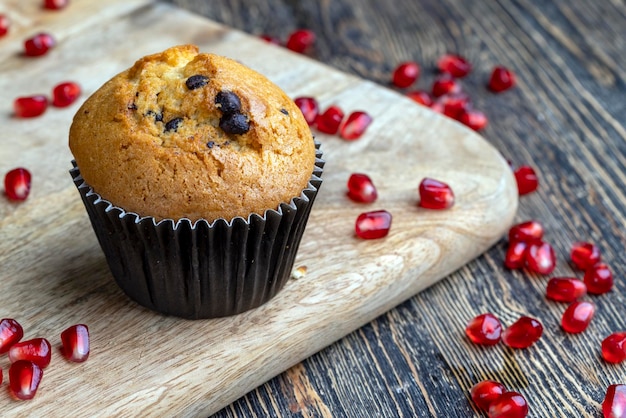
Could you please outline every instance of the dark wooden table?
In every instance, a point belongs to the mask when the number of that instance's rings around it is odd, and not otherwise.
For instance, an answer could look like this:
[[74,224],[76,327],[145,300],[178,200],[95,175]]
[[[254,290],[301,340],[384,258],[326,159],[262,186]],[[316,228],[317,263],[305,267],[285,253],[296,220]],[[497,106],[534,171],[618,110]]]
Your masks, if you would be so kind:
[[[626,5],[623,0],[512,0],[490,1],[456,0],[405,0],[390,2],[375,0],[294,1],[286,0],[229,1],[173,0],[175,4],[252,34],[271,34],[284,40],[291,30],[303,27],[313,29],[318,37],[312,56],[339,69],[387,86],[393,66],[404,60],[417,60],[424,70],[418,87],[428,88],[434,76],[434,62],[445,52],[458,52],[474,63],[474,70],[462,83],[477,107],[488,113],[489,126],[481,133],[515,165],[530,164],[538,171],[541,183],[538,192],[521,198],[517,220],[538,219],[546,228],[546,240],[554,245],[559,263],[553,275],[583,277],[569,263],[570,244],[579,240],[596,242],[615,276],[615,288],[607,295],[589,297],[599,308],[591,325],[583,335],[565,334],[560,328],[560,317],[566,306],[545,300],[546,278],[521,271],[508,271],[502,267],[506,240],[444,280],[267,383],[218,413],[218,417],[248,416],[309,417],[326,416],[349,417],[397,416],[418,417],[457,417],[482,416],[469,400],[468,389],[482,379],[495,379],[527,396],[533,417],[600,417],[600,406],[608,384],[626,382],[626,364],[610,365],[600,359],[600,341],[612,332],[626,329],[626,71]],[[546,330],[542,339],[530,349],[514,351],[501,346],[486,348],[472,345],[464,336],[464,326],[471,317],[490,310],[508,324],[523,314],[540,318]],[[493,65],[502,64],[514,69],[518,76],[518,88],[501,95],[490,94],[484,86]]]

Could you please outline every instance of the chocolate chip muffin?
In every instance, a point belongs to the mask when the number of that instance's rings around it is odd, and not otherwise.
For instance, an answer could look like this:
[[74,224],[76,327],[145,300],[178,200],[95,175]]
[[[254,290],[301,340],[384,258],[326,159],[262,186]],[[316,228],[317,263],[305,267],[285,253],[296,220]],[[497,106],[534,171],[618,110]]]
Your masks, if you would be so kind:
[[113,78],[92,95],[79,110],[70,129],[70,148],[86,182],[101,196],[128,211],[160,219],[185,217],[192,220],[242,217],[272,209],[298,195],[306,187],[314,167],[315,149],[311,132],[299,109],[285,93],[263,76],[229,58],[199,52],[195,46],[185,45],[142,58],[132,67]]
[[129,69],[115,76],[92,95],[77,112],[69,132],[69,145],[75,159],[72,175],[115,280],[128,296],[142,305],[161,313],[196,319],[232,315],[261,305],[275,296],[288,279],[313,202],[320,185],[323,163],[319,149],[300,110],[284,92],[262,75],[229,58],[199,52],[195,46],[184,45],[141,58]]

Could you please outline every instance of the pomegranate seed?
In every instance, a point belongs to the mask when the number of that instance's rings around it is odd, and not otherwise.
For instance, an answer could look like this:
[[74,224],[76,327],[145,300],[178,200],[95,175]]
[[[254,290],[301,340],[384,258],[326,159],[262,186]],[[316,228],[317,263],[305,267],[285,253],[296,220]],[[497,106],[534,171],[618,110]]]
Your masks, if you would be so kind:
[[438,60],[437,65],[438,69],[444,73],[448,73],[454,77],[459,78],[465,77],[472,69],[472,65],[463,57],[459,55],[451,54],[445,54]]
[[544,231],[542,224],[534,220],[523,222],[512,226],[509,230],[509,242],[516,242],[520,241],[528,243],[536,242],[540,242],[543,237]]
[[603,294],[609,292],[613,286],[613,276],[611,271],[607,265],[602,263],[600,263],[586,270],[583,280],[587,287],[587,291],[592,294]]
[[340,135],[343,139],[348,140],[354,140],[360,138],[366,130],[373,120],[371,116],[365,112],[361,111],[355,111],[348,116],[345,121],[340,128]]
[[514,86],[516,81],[515,74],[507,68],[500,66],[494,68],[488,83],[488,88],[492,91],[498,93],[509,89]]
[[387,236],[391,226],[392,218],[391,214],[383,209],[378,211],[375,211],[363,213],[358,216],[355,227],[356,235],[363,239],[377,239]]
[[533,168],[529,166],[520,166],[514,173],[516,181],[518,188],[519,196],[524,195],[535,191],[538,187],[538,178]]
[[538,320],[527,316],[522,316],[514,323],[503,331],[502,336],[502,340],[504,344],[512,348],[525,348],[529,347],[539,340],[543,332],[543,326]]
[[525,418],[528,414],[528,405],[526,399],[520,394],[513,391],[503,393],[500,397],[490,404],[488,411],[489,418]]
[[52,36],[46,33],[39,33],[28,39],[24,42],[24,52],[26,56],[34,57],[43,55],[47,53],[49,49],[55,46],[56,42]]
[[400,88],[406,88],[413,84],[419,77],[420,73],[420,68],[418,64],[412,61],[408,61],[402,63],[397,66],[393,72],[392,77],[392,84]]
[[440,181],[430,178],[424,178],[419,185],[419,195],[420,197],[419,206],[424,208],[437,210],[450,208],[454,203],[454,195],[452,190],[449,185]]
[[461,92],[461,87],[459,83],[452,77],[449,74],[445,73],[436,78],[433,83],[432,88],[432,95],[435,97],[439,97],[445,94],[452,94]]
[[316,36],[314,32],[310,30],[306,29],[298,29],[291,33],[288,38],[286,43],[286,47],[294,52],[303,53],[310,49],[316,40]]
[[587,288],[584,282],[575,278],[563,277],[554,277],[549,280],[547,285],[546,294],[547,298],[559,302],[572,302],[586,295],[587,293]]
[[343,111],[337,106],[331,106],[323,113],[318,115],[316,121],[317,129],[321,132],[333,135],[336,134],[343,119],[344,115]]
[[580,333],[586,330],[592,319],[595,313],[595,305],[590,302],[584,301],[577,301],[570,304],[563,314],[562,316],[561,325],[564,331],[571,333]]
[[264,34],[262,34],[258,37],[261,39],[271,44],[278,45],[282,44],[281,43],[279,39],[270,35]]
[[428,93],[424,91],[414,91],[406,93],[406,96],[419,104],[423,105],[428,107],[432,105],[432,99]]
[[63,355],[69,360],[73,362],[83,362],[88,359],[90,352],[89,330],[87,326],[83,324],[77,324],[68,328],[61,333],[62,349]]
[[556,257],[553,249],[550,244],[543,242],[537,243],[530,243],[526,252],[526,266],[533,272],[546,275],[551,273],[556,268]]
[[63,82],[54,87],[52,97],[52,104],[57,107],[66,107],[74,103],[81,93],[81,88],[77,83],[73,82]]
[[26,168],[16,168],[6,173],[4,180],[5,193],[8,199],[14,201],[23,201],[29,196],[31,185],[31,174]]
[[348,189],[347,195],[352,200],[356,202],[367,203],[373,203],[377,198],[377,191],[370,177],[365,174],[355,173],[349,177],[347,185]]
[[43,6],[45,9],[54,10],[59,10],[64,8],[69,4],[69,0],[44,0]]
[[442,114],[444,113],[444,104],[439,101],[433,101],[433,102],[430,106],[430,107],[434,112]]
[[319,107],[316,99],[312,97],[299,97],[294,100],[295,104],[299,107],[305,119],[310,126],[314,124],[319,113]]
[[443,114],[453,119],[458,120],[462,114],[470,109],[471,103],[469,98],[466,94],[461,92],[456,92],[458,93],[445,94],[441,96],[436,100],[443,105]]
[[587,242],[577,242],[573,244],[570,255],[572,261],[576,267],[582,270],[587,270],[595,265],[600,262],[601,258],[600,249],[595,245],[591,243]]
[[3,15],[5,14],[0,14],[0,37],[1,37],[7,34],[10,26],[10,21],[7,16]]
[[48,366],[50,362],[52,352],[50,343],[44,338],[37,338],[16,343],[9,349],[9,358],[12,363],[21,360],[26,360],[37,364],[39,367],[44,368]]
[[14,319],[10,318],[5,318],[0,321],[0,354],[9,351],[10,347],[19,341],[20,341],[23,336],[23,329],[21,325]]
[[603,416],[605,418],[626,418],[626,384],[613,384],[608,387],[602,406]]
[[483,411],[488,411],[490,404],[500,398],[506,391],[505,387],[501,383],[491,380],[486,380],[478,383],[472,387],[470,393],[472,401],[476,404],[479,409]]
[[528,244],[522,241],[517,241],[509,244],[505,257],[504,264],[506,268],[513,269],[519,269],[524,267],[526,263],[526,255]]
[[23,118],[30,118],[39,116],[45,112],[47,108],[48,104],[48,97],[41,95],[34,95],[36,96],[20,97],[14,100],[14,113],[16,117]]
[[601,350],[602,356],[604,360],[610,363],[620,363],[626,360],[626,332],[615,332],[610,335],[603,340],[601,346]]
[[482,112],[477,110],[466,110],[460,114],[458,120],[462,123],[475,131],[481,130],[487,126],[488,122],[486,115]]
[[36,364],[30,361],[24,360],[19,360],[10,365],[9,371],[9,390],[14,397],[21,400],[27,400],[31,399],[35,396],[43,375],[43,370]]
[[496,316],[490,313],[486,313],[477,316],[470,321],[467,325],[465,331],[466,334],[473,343],[481,345],[495,345],[500,341],[502,329],[501,323]]

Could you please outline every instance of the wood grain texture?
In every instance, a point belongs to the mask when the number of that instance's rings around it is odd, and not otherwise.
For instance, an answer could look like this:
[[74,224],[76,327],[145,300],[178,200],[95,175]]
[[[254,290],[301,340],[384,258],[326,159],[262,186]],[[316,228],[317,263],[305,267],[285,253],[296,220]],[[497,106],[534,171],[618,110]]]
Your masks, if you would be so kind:
[[[598,305],[598,314],[585,334],[573,336],[559,330],[560,315],[566,307],[544,300],[546,278],[502,269],[506,241],[417,296],[259,388],[220,412],[217,416],[342,417],[381,416],[457,417],[482,416],[468,400],[468,388],[483,378],[495,378],[526,395],[535,417],[596,417],[608,383],[626,383],[626,365],[608,366],[599,357],[599,342],[612,331],[626,330],[626,265],[623,254],[626,243],[626,45],[626,4],[618,0],[591,2],[583,0],[503,0],[495,2],[436,0],[382,2],[373,0],[343,0],[311,2],[280,0],[241,1],[176,0],[172,2],[252,34],[268,33],[284,39],[293,28],[310,27],[318,36],[313,57],[340,69],[386,86],[391,69],[400,61],[414,58],[425,67],[418,87],[427,89],[434,76],[434,62],[445,51],[459,52],[471,60],[475,69],[462,83],[477,107],[487,112],[491,123],[482,134],[515,164],[531,164],[538,169],[542,185],[537,193],[522,198],[516,220],[539,219],[547,228],[547,238],[555,247],[559,261],[555,275],[583,276],[568,264],[569,245],[578,239],[597,242],[617,281],[611,294],[588,298]],[[537,346],[529,350],[513,351],[498,347],[487,349],[471,346],[463,337],[462,329],[469,317],[490,310],[509,323],[522,314],[532,314],[543,320],[547,332]],[[493,65],[506,64],[518,73],[517,89],[500,95],[490,95],[483,87]],[[306,387],[310,396],[294,395]]]
[[[0,411],[17,416],[204,416],[212,414],[281,372],[387,311],[473,259],[496,242],[513,219],[517,205],[516,188],[509,167],[500,154],[479,135],[375,83],[361,80],[166,4],[139,1],[110,3],[112,9],[71,8],[49,22],[59,43],[49,55],[33,61],[19,55],[17,39],[29,29],[17,27],[7,44],[12,49],[1,64],[0,92],[6,108],[1,117],[8,138],[0,153],[3,172],[18,164],[33,169],[33,192],[25,203],[0,202],[1,317],[16,317],[26,329],[26,338],[45,336],[58,348],[60,332],[72,323],[88,323],[92,337],[92,354],[88,362],[77,366],[63,361],[57,350],[36,398],[29,402],[13,402],[6,391],[0,392]],[[186,42],[198,44],[202,50],[229,55],[267,75],[294,97],[304,94],[316,96],[324,107],[333,102],[347,110],[366,109],[375,119],[366,136],[353,143],[320,134],[326,164],[322,189],[317,199],[295,264],[307,266],[307,276],[290,282],[274,300],[260,308],[235,317],[204,321],[187,321],[154,314],[129,301],[114,284],[68,172],[71,158],[67,146],[67,131],[77,104],[68,109],[49,109],[44,116],[27,121],[11,117],[10,104],[14,97],[50,90],[59,80],[78,80],[88,95],[114,74],[130,66],[140,56]],[[307,369],[301,364],[289,370],[285,390],[291,391],[288,410],[298,412],[304,405],[328,416],[335,412],[313,388]],[[449,211],[430,211],[417,208],[417,184],[425,175],[447,181],[456,192],[456,205]],[[392,234],[383,240],[366,242],[353,237],[354,218],[361,212],[383,207],[394,215]],[[353,204],[345,196],[345,185],[350,172],[365,171],[376,181],[380,196],[376,207]],[[260,415],[274,415],[279,405],[261,406]],[[7,371],[9,361],[3,356],[0,366]],[[72,22],[81,22],[78,31]]]

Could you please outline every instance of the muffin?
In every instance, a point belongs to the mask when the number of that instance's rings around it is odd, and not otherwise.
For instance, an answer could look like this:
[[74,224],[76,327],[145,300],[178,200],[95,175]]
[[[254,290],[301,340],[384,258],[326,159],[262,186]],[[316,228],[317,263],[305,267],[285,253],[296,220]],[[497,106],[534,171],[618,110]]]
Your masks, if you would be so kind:
[[284,92],[262,75],[231,59],[198,51],[196,46],[184,45],[141,58],[129,69],[115,76],[89,97],[75,115],[69,134],[69,145],[75,160],[71,172],[115,280],[125,293],[140,304],[161,313],[190,318],[205,318],[231,315],[259,306],[273,297],[287,281],[321,178],[323,163],[319,149],[300,110]]

